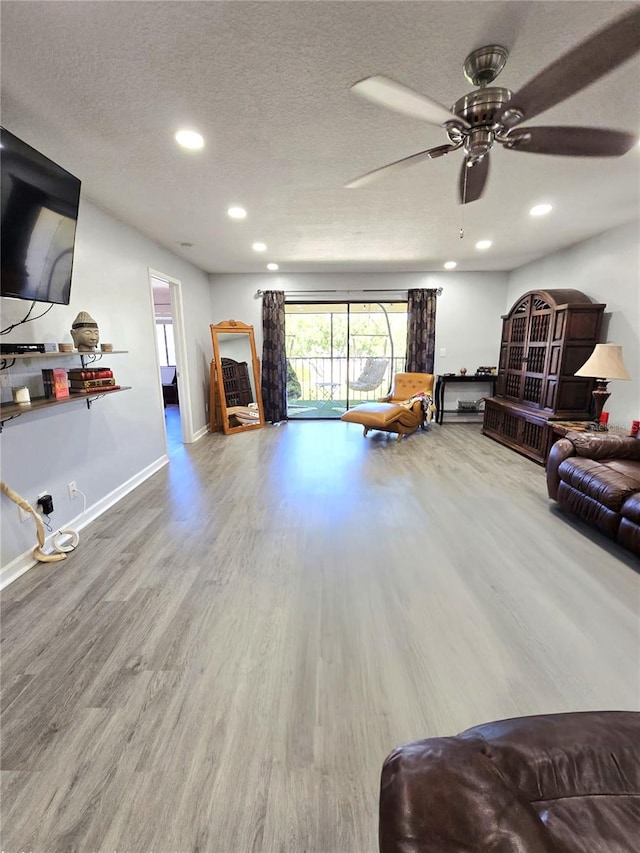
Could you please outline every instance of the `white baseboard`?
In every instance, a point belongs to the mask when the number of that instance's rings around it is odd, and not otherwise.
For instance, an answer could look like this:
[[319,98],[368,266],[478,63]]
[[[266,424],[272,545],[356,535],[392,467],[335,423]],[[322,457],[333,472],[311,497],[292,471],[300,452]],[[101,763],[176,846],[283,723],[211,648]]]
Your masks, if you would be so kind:
[[198,430],[193,434],[193,442],[195,442],[201,438],[208,433],[209,429],[209,427],[208,426],[204,426]]
[[[64,529],[72,529],[76,531],[80,531],[163,467],[169,462],[168,455],[163,455],[144,469],[77,516],[64,525]],[[0,591],[38,563],[33,556],[33,547],[0,569]],[[51,551],[51,541],[58,531],[46,538],[44,548],[45,552]]]

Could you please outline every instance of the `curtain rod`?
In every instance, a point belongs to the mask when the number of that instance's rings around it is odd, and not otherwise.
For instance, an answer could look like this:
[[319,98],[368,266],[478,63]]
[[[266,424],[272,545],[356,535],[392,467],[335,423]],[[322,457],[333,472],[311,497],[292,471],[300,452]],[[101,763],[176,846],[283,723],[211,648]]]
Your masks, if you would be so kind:
[[[363,289],[355,291],[347,289],[338,290],[334,289],[322,290],[282,291],[287,295],[298,295],[305,294],[328,293],[330,294],[341,293],[406,293],[409,288],[384,288],[380,289]],[[256,292],[256,297],[261,297],[265,292],[259,288]],[[442,294],[444,288],[440,287],[435,290],[438,296]]]

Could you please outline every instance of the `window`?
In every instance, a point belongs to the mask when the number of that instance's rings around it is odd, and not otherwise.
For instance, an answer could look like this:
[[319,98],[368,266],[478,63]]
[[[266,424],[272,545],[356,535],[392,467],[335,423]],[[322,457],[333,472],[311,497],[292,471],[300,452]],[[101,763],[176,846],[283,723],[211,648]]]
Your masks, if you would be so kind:
[[161,367],[176,366],[173,325],[170,323],[156,323],[157,344],[159,363]]

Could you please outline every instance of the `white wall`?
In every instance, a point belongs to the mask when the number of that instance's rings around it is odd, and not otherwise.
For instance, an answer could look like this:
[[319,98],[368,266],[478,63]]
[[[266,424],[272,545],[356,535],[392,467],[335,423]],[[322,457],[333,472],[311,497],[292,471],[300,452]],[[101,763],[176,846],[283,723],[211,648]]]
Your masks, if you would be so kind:
[[[181,280],[187,333],[188,365],[194,432],[207,428],[208,365],[211,347],[208,323],[210,288],[207,275],[82,198],[79,213],[70,306],[54,306],[45,317],[17,328],[2,341],[49,342],[70,341],[70,324],[81,309],[89,312],[99,324],[101,341],[113,343],[115,349],[128,350],[128,354],[105,356],[101,362],[113,369],[117,383],[132,386],[132,390],[96,401],[88,411],[83,400],[21,417],[6,424],[0,438],[2,479],[31,503],[45,489],[53,495],[55,511],[51,519],[57,530],[78,514],[83,504],[67,499],[67,483],[73,479],[86,494],[89,508],[99,506],[166,460],[163,406],[156,352],[154,317],[148,271],[149,267]],[[35,543],[33,521],[20,525],[16,506],[2,495],[2,567],[21,559]],[[41,395],[40,368],[59,365],[57,361],[18,362],[20,369],[11,371],[12,385],[24,380]],[[30,302],[0,299],[3,327],[25,314]],[[76,359],[63,359],[59,366],[75,366]],[[10,388],[1,390],[3,401],[11,397]]]
[[611,381],[609,385],[611,396],[604,408],[610,412],[610,424],[628,428],[632,420],[640,418],[640,258],[639,247],[640,223],[635,221],[604,233],[514,271],[509,276],[505,313],[523,293],[537,289],[574,288],[583,292],[595,302],[606,303],[604,326],[600,340],[622,345],[624,361],[631,376],[631,381]]
[[[214,323],[229,319],[236,319],[254,326],[259,359],[262,351],[261,299],[255,297],[256,290],[319,291],[339,291],[335,293],[317,293],[318,301],[345,299],[369,301],[405,298],[406,294],[391,292],[413,288],[444,288],[438,299],[435,373],[458,372],[463,365],[472,373],[478,366],[498,364],[501,325],[507,292],[508,274],[500,272],[451,273],[385,273],[321,274],[211,275],[211,304]],[[467,397],[485,393],[486,389],[476,389],[462,396]],[[445,358],[438,356],[442,347],[446,350]]]

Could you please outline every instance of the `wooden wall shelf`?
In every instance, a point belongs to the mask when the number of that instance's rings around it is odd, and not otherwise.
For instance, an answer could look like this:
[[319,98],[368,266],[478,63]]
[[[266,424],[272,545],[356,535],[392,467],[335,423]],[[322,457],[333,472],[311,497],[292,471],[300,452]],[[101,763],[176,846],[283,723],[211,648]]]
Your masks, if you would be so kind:
[[98,398],[119,393],[131,389],[131,386],[120,386],[119,388],[111,390],[86,393],[74,393],[67,397],[58,399],[43,397],[36,397],[26,404],[8,403],[0,404],[0,432],[5,422],[26,414],[52,407],[64,405],[75,402],[85,402],[88,409]]
[[[11,367],[16,360],[52,359],[53,358],[57,359],[75,357],[80,357],[84,366],[86,358],[88,364],[99,361],[106,356],[128,353],[124,350],[115,350],[108,352],[97,351],[95,352],[80,352],[75,350],[71,352],[65,352],[23,353],[12,354],[8,353],[0,354],[0,369],[7,369]],[[11,364],[6,364],[6,362],[11,362]]]
[[[14,419],[20,416],[52,407],[64,405],[79,401],[85,402],[88,409],[99,398],[131,389],[131,386],[120,386],[111,390],[96,389],[85,393],[73,393],[68,397],[61,398],[33,397],[29,403],[21,404],[10,402],[0,403],[0,433],[6,422]],[[0,370],[9,370],[17,360],[27,360],[79,358],[83,367],[87,367],[92,364],[101,361],[104,356],[128,353],[124,350],[85,352],[75,350],[71,352],[35,352],[0,355]]]

